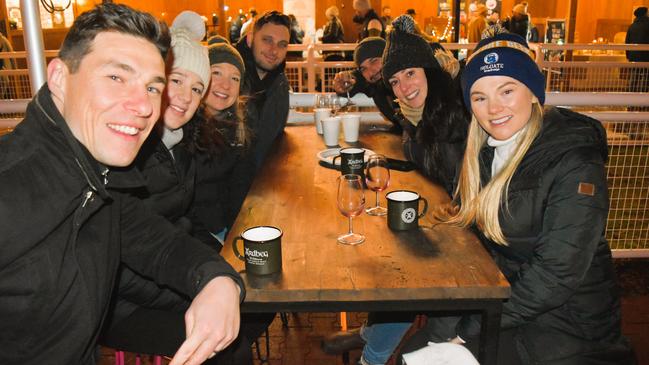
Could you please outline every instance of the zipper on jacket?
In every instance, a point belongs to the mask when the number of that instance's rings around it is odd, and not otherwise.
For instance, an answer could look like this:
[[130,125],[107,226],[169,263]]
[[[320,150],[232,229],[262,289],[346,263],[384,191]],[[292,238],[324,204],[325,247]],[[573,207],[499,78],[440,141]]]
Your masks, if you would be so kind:
[[103,181],[104,185],[107,185],[108,181],[107,176],[109,172],[109,169],[107,168],[105,168],[104,171],[101,172],[101,176],[103,177]]
[[82,208],[84,208],[88,202],[92,200],[93,191],[92,190],[88,190],[87,192],[86,190],[85,196],[82,202],[81,207]]

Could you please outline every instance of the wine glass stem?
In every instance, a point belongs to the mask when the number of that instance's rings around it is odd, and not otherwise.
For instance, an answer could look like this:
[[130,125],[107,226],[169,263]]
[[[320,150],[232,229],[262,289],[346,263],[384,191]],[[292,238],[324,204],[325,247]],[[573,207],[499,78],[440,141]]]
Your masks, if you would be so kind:
[[379,192],[377,191],[375,191],[376,201],[376,206],[378,209],[379,205]]
[[352,234],[353,234],[352,222],[352,218],[350,215],[349,220],[349,232],[347,233]]

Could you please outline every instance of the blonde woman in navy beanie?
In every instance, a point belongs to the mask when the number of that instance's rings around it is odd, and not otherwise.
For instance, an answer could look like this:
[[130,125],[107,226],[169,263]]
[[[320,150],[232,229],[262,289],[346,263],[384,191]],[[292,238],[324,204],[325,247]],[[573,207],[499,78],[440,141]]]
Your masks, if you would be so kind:
[[[598,121],[562,108],[543,108],[545,78],[534,61],[534,56],[523,39],[517,35],[495,31],[493,35],[482,40],[468,61],[462,77],[464,98],[473,115],[455,196],[459,206],[456,214],[448,218],[449,223],[475,228],[484,244],[511,285],[511,297],[503,304],[498,364],[633,364],[635,360],[620,328],[620,304],[610,250],[605,237],[608,200],[605,166],[607,159],[606,133]],[[436,319],[418,336],[421,340],[439,342],[451,337],[455,343],[467,341],[467,346],[474,351],[480,326],[476,318],[465,317],[446,326]]]

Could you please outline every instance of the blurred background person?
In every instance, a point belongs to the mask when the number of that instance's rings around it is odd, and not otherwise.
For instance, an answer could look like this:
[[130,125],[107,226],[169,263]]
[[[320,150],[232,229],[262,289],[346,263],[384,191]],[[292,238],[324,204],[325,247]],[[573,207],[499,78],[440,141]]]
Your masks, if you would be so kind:
[[483,4],[478,4],[475,11],[473,12],[472,17],[468,25],[467,36],[469,43],[476,43],[481,40],[482,34],[487,27],[488,26],[486,17],[487,15],[487,7]]
[[[302,44],[305,33],[301,27],[295,15],[293,14],[287,14],[290,21],[290,33],[289,44]],[[287,60],[302,60],[302,51],[292,51],[287,53]]]
[[521,2],[513,7],[512,11],[512,15],[505,20],[502,24],[504,28],[510,32],[518,35],[522,37],[523,39],[528,40],[529,38],[530,22],[530,18],[527,12],[528,2]]
[[246,21],[242,24],[240,31],[240,38],[245,36],[250,26],[254,21],[258,13],[254,7],[251,7],[248,12],[248,17]]
[[[625,43],[630,44],[649,44],[649,17],[647,16],[648,8],[643,6],[635,9],[634,14],[635,17],[633,22],[629,27],[625,39]],[[649,71],[645,68],[632,68],[630,75],[630,92],[649,92]],[[626,57],[629,62],[649,62],[649,51],[626,51]]]
[[241,35],[241,31],[243,24],[247,20],[245,15],[242,9],[239,9],[239,13],[232,21],[229,30],[229,39],[231,44],[236,44],[239,40]]
[[[344,29],[339,17],[339,10],[335,5],[326,9],[325,14],[328,21],[324,28],[323,35],[321,38],[321,43],[329,44],[344,43]],[[325,61],[344,60],[344,55],[342,51],[323,51],[323,57]]]
[[365,38],[372,36],[378,36],[382,38],[385,38],[386,25],[382,21],[371,6],[370,1],[368,0],[354,0],[352,5],[355,12],[353,19],[354,23],[360,24],[360,28],[358,38],[358,43]]
[[381,20],[386,26],[390,24],[392,24],[391,23],[393,19],[391,15],[391,7],[388,5],[384,5],[382,8]]

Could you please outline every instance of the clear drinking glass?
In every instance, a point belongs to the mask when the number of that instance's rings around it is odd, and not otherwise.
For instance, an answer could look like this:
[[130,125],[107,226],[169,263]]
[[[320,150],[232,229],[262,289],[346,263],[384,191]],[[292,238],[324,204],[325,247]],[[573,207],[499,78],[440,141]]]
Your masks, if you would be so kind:
[[378,216],[382,216],[387,214],[387,208],[379,206],[379,192],[384,191],[388,187],[390,179],[390,171],[388,167],[388,161],[384,155],[374,154],[369,157],[366,166],[366,172],[365,174],[367,187],[371,190],[375,192],[376,199],[375,206],[366,209],[366,213],[369,215]]
[[353,232],[352,218],[359,215],[363,212],[365,204],[365,200],[362,181],[360,176],[355,174],[348,174],[338,177],[337,205],[341,213],[349,219],[349,228],[348,232],[338,237],[338,242],[343,244],[356,245],[364,242],[365,236],[361,234]]
[[315,108],[331,108],[331,104],[330,97],[328,94],[316,94],[315,104]]

